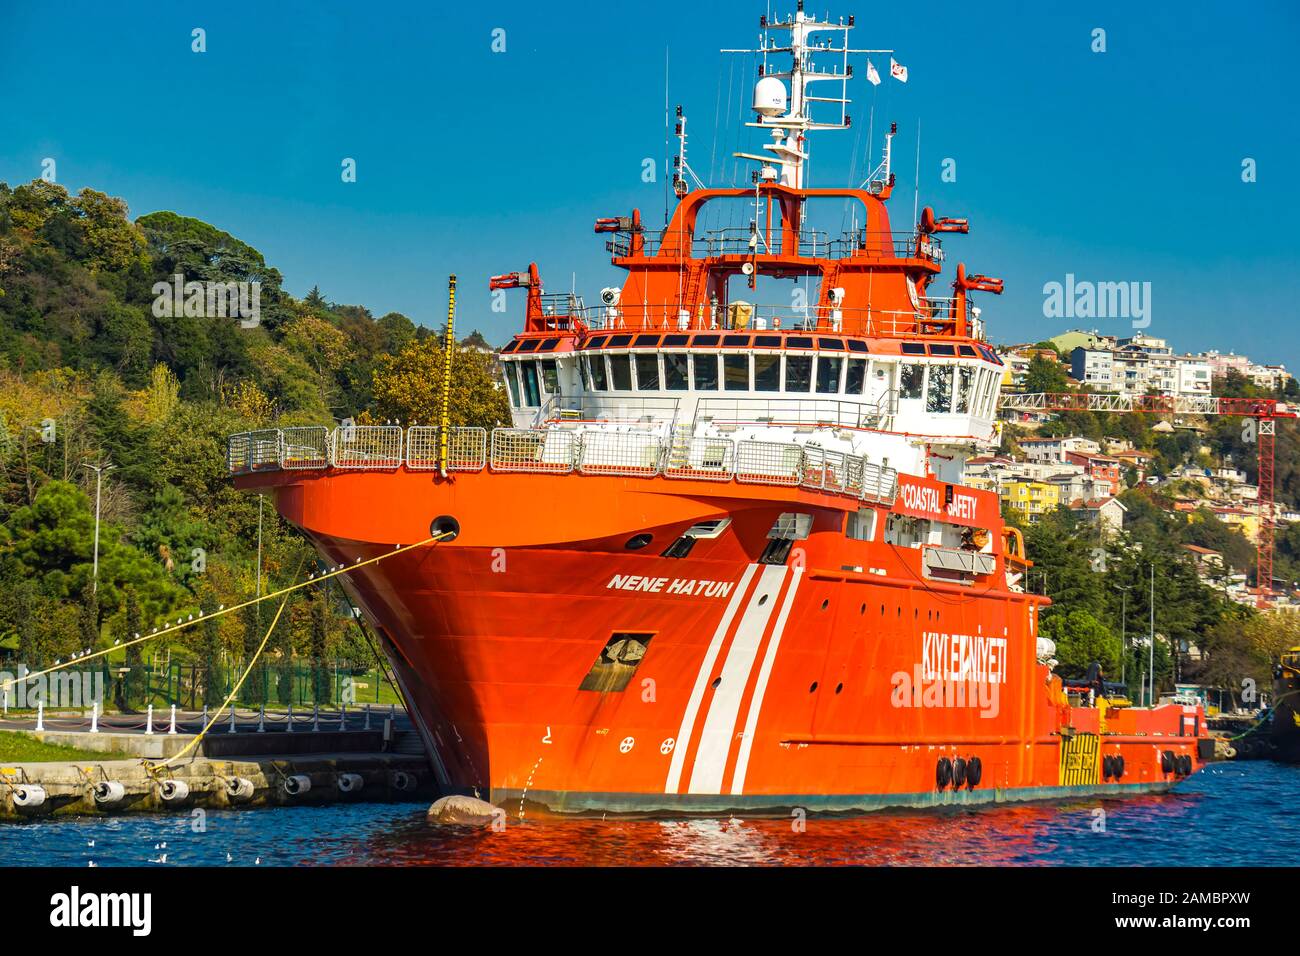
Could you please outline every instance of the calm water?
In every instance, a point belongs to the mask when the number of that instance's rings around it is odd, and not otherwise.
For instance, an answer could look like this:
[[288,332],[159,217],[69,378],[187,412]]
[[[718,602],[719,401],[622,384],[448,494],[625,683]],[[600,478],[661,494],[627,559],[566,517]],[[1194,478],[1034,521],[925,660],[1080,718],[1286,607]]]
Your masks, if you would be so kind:
[[[852,817],[809,817],[803,833],[794,832],[790,819],[578,821],[558,820],[511,822],[503,832],[427,825],[422,804],[375,804],[207,813],[207,832],[192,833],[189,816],[139,815],[0,826],[0,857],[6,865],[155,865],[159,866],[294,865],[644,865],[841,864],[1300,865],[1300,769],[1261,761],[1213,766],[1170,795],[1084,803],[1010,807],[932,814],[883,812]],[[1097,806],[1105,808],[1105,833],[1094,832]]]

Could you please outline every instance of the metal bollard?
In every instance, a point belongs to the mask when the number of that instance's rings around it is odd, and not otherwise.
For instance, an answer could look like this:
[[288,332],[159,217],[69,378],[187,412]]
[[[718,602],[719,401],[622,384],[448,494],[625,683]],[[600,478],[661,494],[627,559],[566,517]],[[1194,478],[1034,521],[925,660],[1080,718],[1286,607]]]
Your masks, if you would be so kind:
[[208,706],[205,701],[203,708],[201,720],[201,727],[206,728],[208,724]]
[[292,701],[288,704],[287,717],[287,724],[286,733],[292,733],[294,728],[293,709]]
[[339,731],[346,731],[346,703],[342,703],[340,706],[340,718]]
[[153,705],[149,703],[147,710],[147,720],[145,732],[146,735],[153,735]]
[[371,729],[371,706],[368,702],[365,706],[365,720],[363,729],[367,731]]
[[176,705],[172,703],[170,710],[170,720],[168,734],[173,735],[177,734],[176,725]]
[[37,715],[37,720],[35,730],[39,732],[44,730],[43,721],[43,716],[44,704],[43,700],[38,700]]
[[319,703],[314,704],[312,732],[319,732]]
[[97,700],[92,703],[92,712],[90,733],[98,733],[99,702]]
[[236,709],[233,700],[230,707],[230,712],[229,733],[233,734],[237,732],[236,725]]
[[259,711],[259,720],[257,730],[258,733],[265,733],[265,705],[263,704]]
[[8,708],[8,688],[6,687],[0,694],[0,698],[2,698],[3,715],[7,718]]

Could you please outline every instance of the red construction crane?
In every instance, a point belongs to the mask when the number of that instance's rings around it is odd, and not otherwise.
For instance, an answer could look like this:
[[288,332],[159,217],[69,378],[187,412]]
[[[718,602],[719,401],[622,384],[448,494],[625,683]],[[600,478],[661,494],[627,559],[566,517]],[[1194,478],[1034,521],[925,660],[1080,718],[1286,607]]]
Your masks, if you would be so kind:
[[1181,397],[1158,395],[1136,396],[1090,393],[1006,393],[1001,396],[1000,408],[1021,411],[1085,411],[1115,413],[1151,413],[1171,415],[1219,415],[1245,417],[1255,419],[1258,448],[1258,495],[1260,522],[1257,544],[1257,572],[1256,579],[1257,607],[1267,607],[1271,596],[1275,523],[1274,510],[1274,448],[1277,419],[1296,419],[1298,414],[1285,403],[1272,399],[1211,397]]

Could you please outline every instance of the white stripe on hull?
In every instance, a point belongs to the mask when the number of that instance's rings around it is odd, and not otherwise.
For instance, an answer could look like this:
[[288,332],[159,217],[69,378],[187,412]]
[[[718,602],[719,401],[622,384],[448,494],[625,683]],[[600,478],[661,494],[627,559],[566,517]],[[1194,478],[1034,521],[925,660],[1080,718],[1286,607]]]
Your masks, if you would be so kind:
[[721,794],[722,781],[743,695],[768,623],[772,617],[788,568],[783,565],[765,566],[757,587],[742,616],[722,670],[720,684],[710,704],[695,757],[688,792],[694,794]]
[[760,667],[744,728],[731,790],[732,795],[742,795],[747,766],[766,689],[786,624],[803,572],[803,568],[796,568]]
[[696,717],[713,667],[734,617],[745,596],[758,565],[750,564],[745,570],[717,628],[712,638],[701,665],[678,732],[664,792],[676,793],[679,787],[685,759],[694,727]]

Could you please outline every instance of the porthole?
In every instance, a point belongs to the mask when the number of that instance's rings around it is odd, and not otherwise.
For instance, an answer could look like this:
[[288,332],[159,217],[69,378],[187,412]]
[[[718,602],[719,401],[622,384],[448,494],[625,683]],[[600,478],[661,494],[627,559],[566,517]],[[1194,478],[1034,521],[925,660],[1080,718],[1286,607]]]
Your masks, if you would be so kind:
[[461,529],[458,520],[449,515],[442,515],[434,518],[430,525],[430,537],[446,536],[441,539],[446,542],[455,539],[459,534]]
[[632,536],[625,544],[626,550],[639,550],[650,544],[653,539],[652,535],[648,533],[643,533]]
[[767,601],[769,596],[766,594],[760,596],[758,603],[759,606],[765,605]]
[[714,679],[711,683],[711,687],[714,689],[718,688],[721,682],[720,676]]
[[814,681],[811,685],[809,689],[809,694],[813,693],[817,690],[818,686],[818,682]]
[[843,689],[843,682],[838,683],[835,689],[835,694],[840,694]]
[[821,605],[821,610],[826,610],[829,605],[829,599],[824,599]]
[[866,608],[866,604],[862,603],[860,607],[860,615],[864,615],[865,613]]

